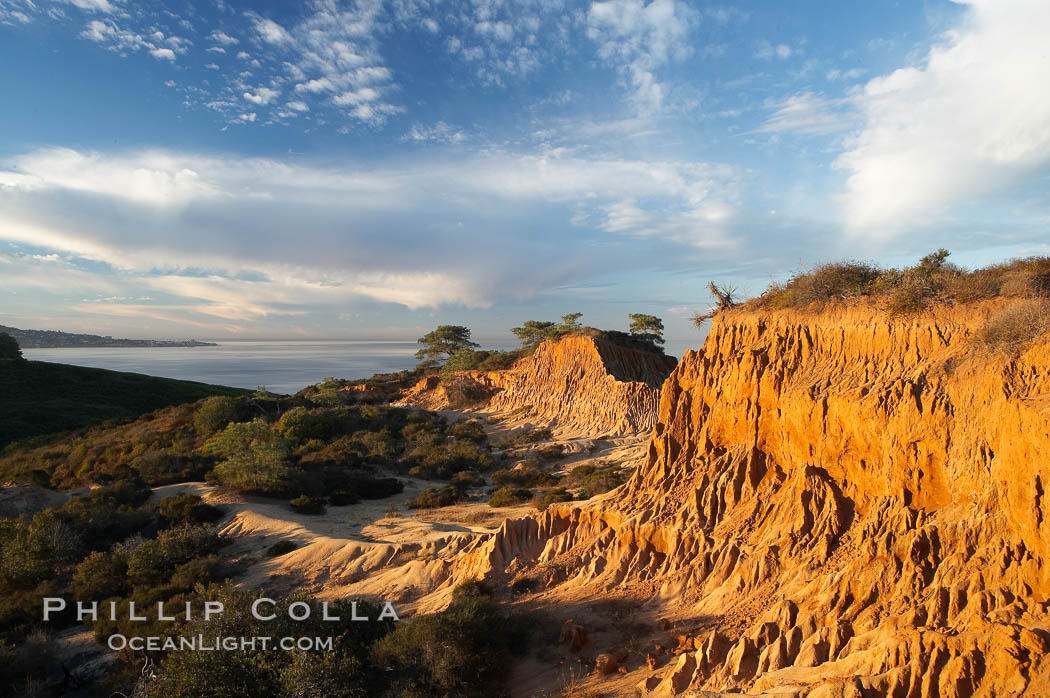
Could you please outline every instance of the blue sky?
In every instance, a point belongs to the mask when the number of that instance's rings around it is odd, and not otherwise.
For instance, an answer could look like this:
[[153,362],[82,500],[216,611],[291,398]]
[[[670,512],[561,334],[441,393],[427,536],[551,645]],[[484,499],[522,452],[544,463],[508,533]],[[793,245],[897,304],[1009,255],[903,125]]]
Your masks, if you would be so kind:
[[752,294],[803,266],[844,256],[902,265],[942,245],[964,266],[1027,254],[1048,254],[1050,146],[1050,6],[1043,0],[1001,0],[841,3],[517,0],[265,3],[0,0],[0,303],[0,324],[133,336],[412,338],[439,323],[467,324],[482,338],[501,338],[524,319],[551,319],[578,310],[589,325],[624,329],[629,311],[662,316],[673,339],[698,338],[687,317],[708,305],[707,280],[727,281]]

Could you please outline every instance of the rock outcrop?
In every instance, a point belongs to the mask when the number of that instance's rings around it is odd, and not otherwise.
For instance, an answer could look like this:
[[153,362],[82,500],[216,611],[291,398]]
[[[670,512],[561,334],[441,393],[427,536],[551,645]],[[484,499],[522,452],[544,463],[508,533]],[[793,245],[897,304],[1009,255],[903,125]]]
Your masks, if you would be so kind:
[[592,438],[646,432],[655,424],[661,385],[677,362],[672,357],[621,345],[600,336],[582,334],[544,342],[533,353],[505,371],[462,371],[450,377],[429,376],[405,394],[404,403],[435,409],[480,403],[484,408],[504,413],[514,413],[533,420],[556,431],[580,433]]
[[[934,308],[913,319],[893,320],[870,308],[839,308],[816,313],[730,311],[718,318],[702,350],[687,353],[664,384],[647,459],[626,486],[584,506],[556,505],[534,518],[506,522],[497,534],[465,551],[455,568],[497,579],[527,574],[546,580],[549,598],[581,598],[594,594],[645,597],[656,615],[692,625],[695,649],[679,656],[643,685],[656,696],[703,690],[791,696],[874,697],[1050,696],[1050,506],[1045,498],[1050,469],[1050,339],[1044,336],[1015,356],[980,349],[973,336],[1003,304]],[[550,390],[550,399],[531,398],[536,411],[567,421],[585,415],[612,429],[629,418],[613,406],[628,393],[610,394],[593,407],[568,392],[580,366],[560,364],[547,350],[535,356]],[[599,352],[580,343],[571,352],[583,367]]]

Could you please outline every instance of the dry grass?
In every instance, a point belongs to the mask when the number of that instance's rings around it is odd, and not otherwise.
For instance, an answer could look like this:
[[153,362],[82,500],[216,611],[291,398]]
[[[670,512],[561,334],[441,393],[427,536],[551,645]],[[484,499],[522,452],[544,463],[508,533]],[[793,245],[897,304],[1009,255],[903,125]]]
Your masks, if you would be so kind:
[[978,342],[986,349],[993,352],[1011,355],[1020,354],[1027,346],[1050,330],[1050,300],[1039,298],[1025,301],[1006,308],[990,319],[977,335]]
[[936,303],[966,303],[1002,297],[1042,298],[1050,296],[1050,257],[1033,257],[1014,260],[971,271],[960,268],[947,262],[948,251],[939,250],[922,258],[915,266],[898,269],[884,269],[872,264],[854,261],[821,264],[811,270],[798,272],[787,281],[770,285],[763,294],[742,304],[747,309],[819,308],[828,303],[866,297],[883,304],[888,314],[895,317],[915,314]]

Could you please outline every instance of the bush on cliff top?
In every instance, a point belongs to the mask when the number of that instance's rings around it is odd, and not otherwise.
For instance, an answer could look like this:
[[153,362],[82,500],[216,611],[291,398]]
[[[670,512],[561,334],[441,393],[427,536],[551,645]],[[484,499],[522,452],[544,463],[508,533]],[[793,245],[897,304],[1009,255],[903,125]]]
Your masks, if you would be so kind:
[[1050,330],[1050,301],[1043,299],[1034,299],[1004,309],[990,319],[977,335],[978,340],[984,348],[996,352],[1014,355],[1018,354],[1030,343]]
[[942,249],[925,256],[915,266],[898,269],[884,269],[869,263],[850,261],[822,264],[807,271],[798,272],[785,282],[771,284],[763,294],[742,304],[746,309],[769,309],[818,307],[826,303],[864,297],[872,298],[883,304],[890,315],[901,316],[918,312],[934,303],[945,302],[970,302],[1001,297],[1045,297],[1050,295],[1050,257],[1033,257],[1014,260],[971,271],[966,270],[948,262],[949,251]]

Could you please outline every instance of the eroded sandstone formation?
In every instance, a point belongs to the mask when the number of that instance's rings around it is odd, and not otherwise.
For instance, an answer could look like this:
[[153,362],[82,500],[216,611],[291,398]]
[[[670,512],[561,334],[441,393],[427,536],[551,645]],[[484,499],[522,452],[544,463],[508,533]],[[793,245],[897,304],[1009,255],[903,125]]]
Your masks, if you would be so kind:
[[655,424],[661,384],[677,363],[674,358],[621,345],[602,337],[582,334],[542,343],[533,354],[504,371],[462,371],[450,377],[431,376],[423,380],[406,394],[404,403],[434,409],[456,407],[457,403],[478,404],[503,413],[516,413],[557,431],[581,433],[593,438],[646,432]]
[[[871,308],[843,308],[816,313],[723,313],[700,352],[688,352],[664,384],[648,457],[626,486],[588,505],[556,505],[535,518],[506,522],[496,535],[471,547],[454,567],[460,573],[509,579],[526,574],[546,580],[552,599],[600,594],[645,597],[660,617],[694,620],[693,646],[641,683],[640,690],[661,696],[701,690],[773,695],[926,697],[1050,695],[1050,567],[1050,509],[1044,495],[1050,473],[1050,341],[1045,337],[1015,356],[980,348],[973,335],[1003,304],[990,304],[937,308],[913,319],[894,320]],[[573,371],[550,362],[550,399],[529,399],[565,419],[592,409],[571,392]],[[598,402],[597,414],[611,413],[618,395]]]

